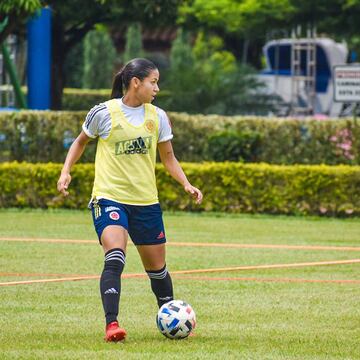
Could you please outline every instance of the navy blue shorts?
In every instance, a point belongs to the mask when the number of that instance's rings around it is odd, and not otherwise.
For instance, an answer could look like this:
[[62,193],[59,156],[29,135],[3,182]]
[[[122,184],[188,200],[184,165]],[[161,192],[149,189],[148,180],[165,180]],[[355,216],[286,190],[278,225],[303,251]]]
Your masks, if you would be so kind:
[[166,241],[165,233],[160,204],[146,205],[148,206],[128,205],[104,199],[100,199],[91,203],[91,207],[94,225],[101,245],[101,235],[106,226],[111,225],[119,225],[125,228],[128,232],[132,240],[135,245],[151,245],[165,243]]

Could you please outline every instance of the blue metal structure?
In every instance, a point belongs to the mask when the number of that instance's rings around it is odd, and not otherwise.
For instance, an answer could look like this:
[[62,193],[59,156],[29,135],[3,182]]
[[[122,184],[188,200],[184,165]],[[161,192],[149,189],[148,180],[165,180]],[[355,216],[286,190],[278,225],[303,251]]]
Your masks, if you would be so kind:
[[38,15],[29,21],[27,28],[28,34],[28,63],[27,74],[28,96],[28,108],[30,109],[45,110],[50,108],[51,104],[51,8],[44,8],[39,11]]

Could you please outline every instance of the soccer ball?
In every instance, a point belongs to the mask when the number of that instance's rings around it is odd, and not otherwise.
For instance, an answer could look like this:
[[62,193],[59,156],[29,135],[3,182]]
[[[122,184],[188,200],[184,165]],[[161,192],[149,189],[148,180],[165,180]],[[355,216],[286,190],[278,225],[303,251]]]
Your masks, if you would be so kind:
[[173,300],[161,306],[158,312],[156,319],[157,326],[161,333],[168,338],[173,339],[183,339],[189,336],[190,332],[195,328],[196,322],[196,318],[195,313],[191,306],[187,303],[181,300]]

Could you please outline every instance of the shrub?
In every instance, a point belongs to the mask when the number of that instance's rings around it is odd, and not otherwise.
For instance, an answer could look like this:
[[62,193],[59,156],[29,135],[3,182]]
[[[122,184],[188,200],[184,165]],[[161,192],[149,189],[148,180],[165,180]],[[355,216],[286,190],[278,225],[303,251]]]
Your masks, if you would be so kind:
[[[168,113],[173,125],[174,138],[173,143],[176,156],[182,161],[194,162],[208,160],[233,160],[234,153],[229,152],[229,158],[210,154],[209,142],[216,143],[219,153],[229,139],[227,134],[236,134],[238,144],[243,147],[240,155],[244,161],[254,161],[275,164],[319,164],[323,163],[331,165],[342,164],[360,165],[360,127],[350,120],[322,120],[304,119],[300,120],[251,117],[229,117],[213,115],[190,115],[182,113]],[[69,143],[80,131],[86,112],[21,111],[9,113],[0,113],[0,161],[63,162]],[[82,157],[81,162],[93,161],[96,142],[92,141]]]
[[105,28],[99,26],[96,30],[92,30],[85,36],[84,43],[84,57],[83,88],[103,88],[111,85],[114,64],[116,55],[116,51],[110,36]]
[[[217,163],[192,164],[184,163],[183,167],[191,182],[204,192],[204,201],[199,207],[185,194],[181,186],[174,181],[161,165],[157,165],[157,182],[161,204],[165,210],[220,211],[236,213],[302,214],[337,216],[360,215],[360,166],[308,166],[303,165],[291,166],[282,166],[263,164]],[[85,208],[90,197],[94,171],[93,164],[77,164],[72,171],[72,180],[69,198],[64,198],[57,193],[56,184],[61,168],[61,164],[2,163],[0,167],[0,207],[50,207]]]
[[223,40],[217,36],[210,36],[201,31],[197,36],[194,46],[191,48],[188,36],[180,29],[174,42],[171,51],[169,72],[166,79],[165,89],[169,90],[170,95],[166,100],[166,108],[175,111],[186,111],[190,113],[219,114],[228,115],[250,113],[268,113],[273,107],[270,97],[257,91],[263,85],[256,79],[254,69],[237,63],[235,57],[231,52],[224,50]]
[[[62,106],[64,111],[88,111],[95,105],[106,101],[110,99],[111,89],[85,89],[65,88],[63,94],[63,102]],[[165,91],[161,91],[157,96],[154,104],[158,104],[160,106],[164,106],[164,100],[169,97],[169,92]]]
[[[80,112],[62,112],[40,111],[22,111],[20,112],[4,113],[0,114],[0,161],[9,161],[47,162],[51,161],[56,162],[63,162],[65,158],[68,147],[81,130],[82,123],[86,113]],[[93,161],[95,150],[95,143],[92,143],[84,154],[82,161]]]
[[82,86],[84,67],[84,41],[81,41],[74,45],[71,49],[66,57],[64,66],[65,68],[65,87],[76,88],[81,88]]
[[216,162],[229,161],[256,162],[258,147],[260,143],[261,136],[259,133],[251,131],[240,132],[230,131],[224,131],[211,135],[208,139],[206,149],[206,156],[207,160],[218,161]]
[[99,89],[95,90],[91,89],[85,89],[65,88],[63,93],[62,104],[64,111],[88,111],[95,105],[106,101],[110,99],[111,89]]
[[130,24],[127,30],[126,35],[126,41],[124,54],[123,59],[124,63],[126,63],[132,59],[135,58],[143,57],[144,55],[142,41],[141,24],[139,23],[132,23],[134,24]]

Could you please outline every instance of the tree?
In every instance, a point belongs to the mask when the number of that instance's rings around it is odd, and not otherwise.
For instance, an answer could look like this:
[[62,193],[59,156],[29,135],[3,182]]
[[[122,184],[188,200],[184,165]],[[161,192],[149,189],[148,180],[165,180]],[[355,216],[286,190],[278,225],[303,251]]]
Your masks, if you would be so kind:
[[[84,65],[82,87],[91,89],[108,88],[111,84],[113,69],[116,53],[114,46],[106,28],[98,28],[96,30],[92,30],[86,35],[84,43]],[[102,51],[99,51],[100,47]]]
[[188,24],[191,22],[207,28],[218,29],[222,29],[229,33],[236,33],[246,35],[258,36],[260,34],[265,34],[267,29],[275,25],[280,21],[285,21],[292,13],[293,9],[288,0],[195,0],[184,3],[179,10],[179,18],[180,22]]
[[257,39],[264,39],[268,30],[278,27],[277,23],[286,20],[292,12],[292,8],[289,4],[289,0],[190,0],[181,5],[179,9],[179,22],[185,26],[190,27],[194,30],[203,29],[217,33],[222,37],[229,48],[237,54],[238,58],[243,57],[243,63],[247,61],[249,49],[249,42],[251,42],[252,64],[259,65],[260,54],[262,45]]
[[53,63],[52,72],[53,85],[52,92],[52,107],[55,109],[60,109],[62,92],[64,85],[65,76],[64,69],[64,61],[72,47],[83,39],[85,35],[98,23],[117,26],[120,24],[124,25],[138,21],[144,24],[150,24],[158,26],[174,23],[177,15],[177,6],[181,0],[155,0],[151,1],[145,0],[79,0],[75,1],[69,0],[47,0],[47,3],[52,7],[54,15],[53,18],[53,50],[52,59]]
[[126,39],[125,50],[123,59],[124,63],[125,63],[134,58],[143,57],[144,55],[142,42],[141,25],[140,23],[132,23],[134,24],[130,24],[127,30],[126,35]]
[[67,57],[72,48],[81,41],[88,32],[93,29],[95,25],[101,23],[118,26],[118,24],[126,25],[137,21],[143,24],[160,26],[166,24],[174,24],[177,14],[177,7],[182,0],[110,0],[0,0],[0,21],[8,17],[8,23],[0,39],[4,39],[7,35],[15,30],[23,29],[27,18],[42,6],[50,6],[53,11],[52,34],[53,47],[52,54],[52,109],[60,109],[62,93],[65,82],[64,64]]
[[193,66],[194,60],[188,34],[182,28],[178,28],[177,35],[172,45],[170,56],[170,61],[172,70],[176,73],[180,73],[188,68],[192,68]]
[[170,90],[171,95],[164,104],[167,109],[174,111],[179,111],[196,112],[197,106],[194,96],[196,89],[201,81],[196,73],[194,61],[195,61],[188,35],[181,27],[177,32],[177,36],[172,44],[170,55],[170,69],[167,71],[164,89]]
[[70,88],[82,88],[83,84],[84,60],[84,41],[81,41],[72,48],[69,52],[64,65],[64,70],[66,77],[64,86]]
[[180,23],[196,28],[211,29],[227,37],[235,37],[236,41],[246,39],[253,41],[260,39],[263,43],[270,30],[287,30],[289,34],[297,25],[303,26],[314,25],[319,33],[325,34],[337,40],[346,40],[349,44],[358,43],[352,39],[360,35],[358,24],[360,13],[360,0],[243,0],[189,0],[179,7],[179,19]]
[[26,23],[27,19],[31,16],[38,10],[41,8],[41,0],[1,0],[0,5],[0,44],[4,41],[9,34],[13,32]]
[[[165,104],[170,111],[184,111],[190,113],[221,114],[229,115],[253,112],[259,113],[271,109],[265,96],[259,101],[259,95],[255,91],[261,84],[254,78],[252,68],[238,65],[233,54],[225,50],[223,42],[220,37],[199,32],[193,48],[190,47],[188,38],[183,31],[179,31],[172,47],[170,70],[164,88],[170,91],[171,95]],[[259,108],[259,103],[263,103],[263,109]]]
[[82,41],[86,34],[97,24],[102,23],[115,26],[119,24],[126,25],[137,21],[143,24],[161,26],[165,24],[174,24],[177,14],[177,8],[182,0],[110,0],[0,0],[0,21],[8,16],[8,24],[0,40],[4,38],[15,29],[23,29],[27,17],[31,15],[42,6],[50,6],[53,12],[52,27],[52,109],[60,109],[62,93],[65,82],[64,64],[69,53],[75,45]]

